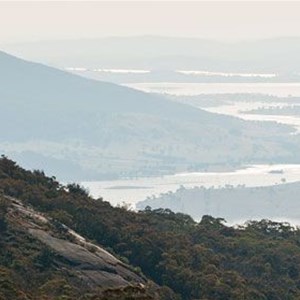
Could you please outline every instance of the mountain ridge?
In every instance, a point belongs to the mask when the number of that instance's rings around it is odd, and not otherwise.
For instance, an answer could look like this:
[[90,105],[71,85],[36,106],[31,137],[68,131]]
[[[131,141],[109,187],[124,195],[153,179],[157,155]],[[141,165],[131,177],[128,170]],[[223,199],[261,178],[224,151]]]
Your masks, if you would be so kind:
[[[300,45],[300,37],[284,37],[235,41],[223,41],[195,38],[185,38],[150,36],[135,36],[131,37],[115,37],[81,40],[54,41],[3,46],[5,50],[34,60],[45,61],[51,64],[62,67],[75,67],[79,65],[84,67],[127,68],[174,69],[183,68],[200,68],[200,70],[239,72],[273,72],[277,73],[298,72],[299,61],[297,55]],[[67,49],[68,55],[63,55],[61,49]],[[177,56],[177,61],[171,58]],[[158,59],[164,57],[163,62]],[[85,56],[81,53],[89,53]],[[245,62],[247,57],[248,63]]]

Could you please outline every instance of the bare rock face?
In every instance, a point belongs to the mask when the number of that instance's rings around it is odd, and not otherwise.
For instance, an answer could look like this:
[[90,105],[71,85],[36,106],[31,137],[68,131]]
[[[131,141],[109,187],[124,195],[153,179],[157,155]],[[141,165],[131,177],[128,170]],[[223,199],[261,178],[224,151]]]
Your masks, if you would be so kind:
[[84,238],[63,224],[59,224],[60,230],[57,230],[57,223],[41,213],[35,211],[18,200],[10,197],[4,196],[10,203],[9,213],[8,213],[10,221],[26,230],[30,235],[40,242],[45,245],[55,253],[56,261],[55,261],[57,268],[62,270],[75,277],[77,281],[82,282],[91,289],[99,289],[105,291],[115,290],[118,289],[122,291],[130,289],[136,289],[138,293],[142,293],[148,283],[147,279],[133,270],[133,268],[125,264],[105,250],[97,245],[89,242]]
[[34,229],[30,228],[29,233],[48,246],[63,258],[65,262],[67,262],[81,279],[85,281],[90,285],[97,287],[110,288],[119,288],[128,286],[132,284],[139,284],[143,285],[147,282],[143,278],[134,273],[130,268],[98,246],[90,244],[89,247],[94,247],[89,250],[85,248],[85,244],[81,245],[68,241],[54,237],[47,232],[39,229]]

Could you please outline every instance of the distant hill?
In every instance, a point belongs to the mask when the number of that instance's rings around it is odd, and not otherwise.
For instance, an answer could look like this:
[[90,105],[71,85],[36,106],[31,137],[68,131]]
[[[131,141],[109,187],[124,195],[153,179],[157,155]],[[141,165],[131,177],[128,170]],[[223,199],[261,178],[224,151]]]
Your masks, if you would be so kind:
[[[257,187],[248,187],[242,186],[234,187],[229,185],[223,188],[211,188],[197,187],[189,189],[181,188],[174,193],[170,192],[159,196],[153,199],[148,199],[137,204],[137,209],[144,209],[147,205],[155,209],[159,208],[170,209],[175,212],[187,213],[197,220],[201,219],[203,215],[211,215],[224,218],[231,224],[242,223],[249,219],[257,220],[262,219],[285,220],[297,225],[300,225],[300,215],[298,211],[299,204],[300,182],[283,184],[273,186]],[[284,173],[282,176],[282,182],[284,182]]]
[[0,52],[0,124],[2,131],[0,139],[0,151],[17,159],[28,167],[42,169],[56,174],[63,180],[79,179],[84,180],[116,177],[161,174],[199,168],[208,164],[235,164],[257,162],[300,161],[298,136],[290,136],[291,128],[274,124],[252,123],[233,118],[210,113],[154,95],[109,83],[90,80],[39,64],[28,62]]
[[288,74],[299,73],[300,61],[298,54],[300,50],[300,38],[280,38],[234,42],[223,42],[205,39],[150,36],[139,36],[135,37],[112,37],[97,39],[65,40],[11,45],[2,45],[2,48],[21,57],[62,67],[110,68],[118,68],[132,69],[137,68],[155,70],[176,70],[180,69],[216,71],[221,72],[255,72]]

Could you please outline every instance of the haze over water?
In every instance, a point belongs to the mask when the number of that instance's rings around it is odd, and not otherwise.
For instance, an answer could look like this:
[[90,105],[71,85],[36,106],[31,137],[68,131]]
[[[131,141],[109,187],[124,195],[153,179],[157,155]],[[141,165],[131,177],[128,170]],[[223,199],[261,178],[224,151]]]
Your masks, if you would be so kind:
[[243,185],[247,187],[264,186],[268,186],[291,182],[296,182],[300,180],[300,165],[254,165],[236,171],[228,172],[212,172],[184,173],[159,177],[154,177],[118,180],[109,181],[87,182],[81,182],[87,188],[94,197],[102,197],[114,205],[125,203],[130,204],[134,207],[137,202],[144,200],[148,197],[157,196],[162,193],[173,192],[182,186],[186,188],[198,187],[202,186],[208,188],[212,187],[217,188],[224,187],[228,185],[236,186]]
[[[300,83],[137,83],[135,84],[126,84],[127,86],[147,92],[173,95],[180,96],[212,95],[219,94],[248,94],[263,95],[281,97],[300,97]],[[266,106],[271,107],[295,106],[300,104],[291,102],[287,103],[279,98],[277,103],[275,102],[272,103],[260,101],[243,102],[235,102],[233,101],[224,105],[203,108],[200,100],[198,106],[201,108],[211,112],[234,116],[247,120],[260,121],[274,121],[279,123],[294,126],[298,132],[300,129],[300,116],[265,115],[261,114],[250,114],[246,112],[248,111]]]
[[[88,189],[95,198],[100,196],[115,205],[120,204],[123,202],[129,204],[134,208],[136,203],[150,197],[157,196],[163,193],[174,192],[182,186],[186,188],[201,187],[216,189],[228,185],[236,186],[241,185],[248,187],[268,186],[300,181],[300,165],[257,165],[249,166],[235,171],[223,172],[205,172],[177,174],[160,177],[128,179],[96,182],[82,182]],[[127,86],[147,92],[180,96],[192,96],[204,94],[208,95],[223,94],[259,94],[270,95],[280,97],[296,97],[300,96],[300,84],[296,83],[187,83],[137,83],[135,84],[126,84]],[[292,106],[293,104],[285,102],[279,98],[278,101],[273,103],[260,101],[242,102],[231,102],[224,105],[203,108],[199,99],[199,108],[212,112],[221,114],[225,114],[237,117],[247,120],[266,121],[273,121],[293,126],[298,130],[300,129],[300,117],[294,116],[258,115],[245,113],[246,110],[256,109],[265,105],[269,107],[277,107]]]

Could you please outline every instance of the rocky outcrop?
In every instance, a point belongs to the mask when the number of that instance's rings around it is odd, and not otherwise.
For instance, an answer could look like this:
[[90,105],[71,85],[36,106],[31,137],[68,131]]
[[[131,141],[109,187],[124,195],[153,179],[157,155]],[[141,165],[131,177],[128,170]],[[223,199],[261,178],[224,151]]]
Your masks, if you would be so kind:
[[116,287],[122,287],[134,284],[144,285],[147,282],[143,278],[133,272],[130,268],[114,257],[112,256],[102,249],[92,244],[88,244],[89,249],[85,247],[85,244],[81,245],[65,240],[57,238],[45,231],[38,229],[34,229],[30,228],[28,232],[48,246],[63,258],[65,263],[69,264],[79,277],[90,285],[97,287],[103,287],[107,288]]
[[8,217],[10,221],[20,226],[36,239],[45,245],[55,253],[57,267],[70,273],[91,288],[96,289],[125,289],[131,288],[140,290],[144,290],[147,280],[143,275],[136,273],[133,268],[125,264],[105,250],[97,245],[89,242],[84,238],[63,224],[59,224],[59,229],[57,229],[58,225],[55,221],[25,205],[17,199],[5,196],[5,199],[10,202]]

